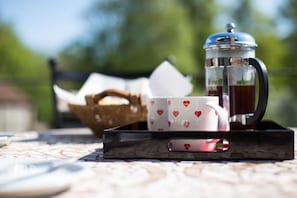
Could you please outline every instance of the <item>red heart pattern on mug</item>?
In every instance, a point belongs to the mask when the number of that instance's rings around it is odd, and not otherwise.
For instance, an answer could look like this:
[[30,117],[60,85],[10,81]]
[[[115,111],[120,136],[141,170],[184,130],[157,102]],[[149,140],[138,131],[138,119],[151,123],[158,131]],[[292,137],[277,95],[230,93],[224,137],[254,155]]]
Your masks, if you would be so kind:
[[170,106],[171,104],[171,100],[167,100],[167,105]]
[[179,111],[175,110],[173,112],[174,117],[177,117],[179,115]]
[[190,126],[190,122],[187,120],[186,119],[183,123],[183,126],[187,128]]
[[159,116],[161,116],[164,112],[164,110],[162,109],[157,109],[157,111],[156,111]]
[[202,112],[203,111],[196,111],[194,112],[195,116],[199,118],[201,116]]
[[155,103],[155,101],[153,100],[150,101],[151,106],[153,106]]
[[190,101],[188,100],[184,100],[183,103],[184,106],[187,107],[190,105]]
[[150,120],[150,124],[153,125],[155,122],[155,120],[151,118]]

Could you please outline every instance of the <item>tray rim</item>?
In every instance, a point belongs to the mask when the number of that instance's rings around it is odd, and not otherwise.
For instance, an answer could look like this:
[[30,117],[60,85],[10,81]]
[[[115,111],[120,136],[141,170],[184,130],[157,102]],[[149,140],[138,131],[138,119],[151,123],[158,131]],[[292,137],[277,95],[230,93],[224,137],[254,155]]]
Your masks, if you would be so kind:
[[235,133],[238,134],[259,133],[265,133],[265,135],[268,131],[269,133],[276,132],[288,132],[292,133],[296,132],[292,129],[288,127],[281,126],[281,125],[273,121],[269,120],[266,120],[259,122],[259,125],[264,124],[272,124],[276,126],[277,126],[277,128],[267,129],[260,129],[250,130],[252,129],[244,130],[240,130],[220,131],[152,131],[144,129],[129,129],[128,127],[132,126],[136,124],[143,124],[143,125],[147,122],[137,122],[122,126],[104,130],[104,134],[111,133],[143,133],[164,134],[181,134],[179,133],[186,134],[194,134],[192,133],[198,134],[196,133],[203,134],[231,134]]

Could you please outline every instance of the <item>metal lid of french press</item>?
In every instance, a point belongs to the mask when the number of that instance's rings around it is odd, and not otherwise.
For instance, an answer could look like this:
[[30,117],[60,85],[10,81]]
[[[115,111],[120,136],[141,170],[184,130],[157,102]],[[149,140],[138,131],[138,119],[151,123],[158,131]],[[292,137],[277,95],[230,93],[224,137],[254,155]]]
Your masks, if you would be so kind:
[[253,37],[250,35],[246,33],[240,32],[235,32],[235,24],[233,23],[227,23],[226,28],[227,32],[222,32],[210,35],[207,39],[203,47],[205,49],[211,48],[212,49],[217,49],[244,48],[253,48],[257,47],[257,45]]

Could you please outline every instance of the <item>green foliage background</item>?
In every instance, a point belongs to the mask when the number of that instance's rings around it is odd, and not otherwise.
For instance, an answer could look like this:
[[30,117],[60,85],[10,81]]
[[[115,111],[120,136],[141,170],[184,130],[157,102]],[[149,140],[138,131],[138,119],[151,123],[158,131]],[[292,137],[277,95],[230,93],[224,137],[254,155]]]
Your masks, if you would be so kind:
[[50,122],[52,118],[52,104],[50,92],[49,75],[45,62],[44,63],[45,56],[37,53],[31,50],[24,46],[14,32],[13,28],[9,25],[5,23],[0,21],[0,83],[10,83],[18,87],[29,95],[32,102],[37,113],[36,119]]
[[[286,126],[297,126],[297,106],[296,102],[297,90],[295,79],[297,75],[297,62],[294,51],[297,45],[297,3],[293,0],[287,0],[274,18],[269,17],[253,6],[252,1],[246,0],[237,1],[231,6],[226,7],[224,2],[212,0],[149,0],[124,0],[96,0],[86,19],[90,24],[90,28],[86,32],[86,37],[80,38],[59,53],[58,59],[61,66],[65,69],[81,70],[101,72],[107,71],[111,72],[132,71],[152,71],[164,58],[173,57],[176,61],[175,65],[180,71],[194,75],[198,74],[199,78],[194,81],[195,89],[195,94],[204,94],[204,65],[205,53],[203,47],[205,40],[210,34],[223,31],[226,21],[222,24],[218,23],[223,16],[227,19],[236,23],[239,31],[247,32],[254,36],[258,45],[256,56],[264,61],[268,68],[270,85],[270,92],[268,108],[265,118],[274,120]],[[23,45],[14,33],[13,27],[0,20],[0,80],[14,82],[31,95],[38,112],[38,119],[51,123],[52,119],[52,106],[50,93],[49,74],[46,64],[46,56],[35,52]],[[276,28],[281,19],[290,24],[291,30],[287,35],[279,35]]]

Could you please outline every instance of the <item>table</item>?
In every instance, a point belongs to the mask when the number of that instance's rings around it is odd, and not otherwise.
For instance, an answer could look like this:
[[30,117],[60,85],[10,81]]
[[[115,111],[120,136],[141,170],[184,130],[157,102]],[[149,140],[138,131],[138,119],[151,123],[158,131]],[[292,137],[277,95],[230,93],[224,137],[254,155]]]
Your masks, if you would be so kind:
[[[0,159],[12,158],[23,159],[31,158],[38,159],[76,159],[83,162],[83,164],[92,170],[93,174],[89,177],[74,182],[69,190],[55,196],[56,198],[91,197],[127,197],[131,198],[138,197],[144,198],[167,197],[173,198],[188,197],[226,197],[230,198],[235,197],[287,197],[297,197],[297,160],[277,161],[248,161],[230,162],[224,161],[220,162],[198,161],[169,161],[147,160],[131,160],[127,161],[119,160],[107,160],[103,159],[103,147],[102,140],[95,138],[90,130],[86,128],[79,128],[77,129],[57,129],[44,132],[24,132],[16,133],[11,143],[7,146],[0,148]],[[297,132],[297,128],[294,128],[295,132]]]

